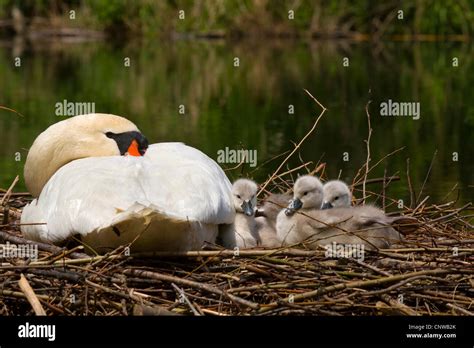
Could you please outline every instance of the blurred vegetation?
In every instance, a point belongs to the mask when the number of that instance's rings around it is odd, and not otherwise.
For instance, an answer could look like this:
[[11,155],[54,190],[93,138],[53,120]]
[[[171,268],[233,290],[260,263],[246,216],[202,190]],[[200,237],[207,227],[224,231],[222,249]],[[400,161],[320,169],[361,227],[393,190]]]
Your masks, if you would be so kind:
[[[389,175],[397,173],[403,180],[391,186],[390,195],[407,198],[406,158],[410,157],[410,169],[414,188],[420,190],[434,152],[438,152],[425,192],[439,203],[457,182],[463,201],[473,201],[474,165],[471,155],[474,151],[474,105],[472,101],[472,86],[474,82],[473,48],[469,45],[456,43],[388,43],[382,47],[361,43],[344,46],[330,41],[274,41],[263,46],[258,42],[244,41],[239,44],[204,40],[180,40],[175,42],[157,40],[145,43],[131,42],[122,46],[115,43],[93,42],[80,44],[40,43],[23,52],[21,68],[12,67],[11,50],[0,50],[0,74],[3,86],[9,86],[0,91],[0,104],[16,109],[23,114],[24,118],[0,109],[0,187],[6,188],[17,174],[22,174],[26,151],[40,131],[62,119],[55,115],[55,103],[64,101],[95,102],[95,111],[122,115],[134,121],[152,142],[181,141],[200,149],[216,160],[217,151],[226,147],[257,149],[259,165],[287,150],[308,131],[320,110],[302,89],[308,88],[329,110],[320,123],[315,134],[302,146],[301,155],[304,160],[316,162],[321,158],[327,165],[327,175],[333,178],[339,176],[350,181],[365,160],[365,139],[367,135],[367,123],[364,108],[369,99],[373,100],[371,106],[373,134],[371,143],[373,163],[403,145],[406,149],[383,162],[372,176],[382,176],[385,166]],[[421,119],[416,121],[408,117],[379,117],[380,103],[388,99],[403,101],[419,101],[421,105]],[[262,181],[279,165],[277,160],[256,169],[245,165],[243,173]],[[227,173],[233,178],[242,175],[242,168]],[[131,57],[131,67],[124,68],[123,57]],[[343,57],[350,57],[350,67],[344,67],[342,63]],[[452,57],[459,57],[459,67],[452,67]],[[178,114],[179,104],[185,105],[186,115]],[[452,162],[452,152],[459,152],[459,162]],[[233,59],[240,57],[240,68],[233,67]],[[22,154],[21,162],[14,161],[16,151]],[[289,104],[295,106],[295,114],[288,114]],[[349,162],[343,161],[343,152],[349,152]],[[290,168],[300,163],[296,157]],[[456,198],[456,189],[450,197]],[[236,164],[223,164],[230,168]]]
[[[96,111],[123,115],[135,122],[152,142],[167,141],[182,141],[197,147],[216,160],[217,151],[226,147],[257,149],[259,165],[287,150],[307,132],[319,110],[303,91],[305,87],[330,109],[314,134],[302,147],[301,155],[304,160],[327,162],[327,176],[351,180],[365,159],[366,118],[364,108],[368,100],[372,99],[372,160],[376,160],[405,145],[404,151],[383,162],[373,175],[382,176],[386,167],[388,174],[399,174],[404,181],[392,188],[390,194],[407,199],[408,195],[405,175],[408,156],[414,188],[421,188],[434,152],[438,151],[425,192],[438,202],[458,183],[462,201],[473,201],[474,165],[474,107],[471,94],[474,81],[473,48],[471,42],[457,43],[443,40],[442,36],[461,35],[467,42],[474,29],[474,0],[421,0],[417,1],[333,0],[204,0],[200,1],[180,0],[0,0],[0,32],[15,35],[13,18],[23,17],[27,30],[35,34],[44,29],[73,27],[109,32],[112,40],[71,44],[55,40],[41,40],[24,35],[16,35],[14,40],[1,42],[0,57],[0,104],[19,110],[25,118],[0,109],[0,187],[7,188],[16,174],[21,174],[28,147],[39,133],[59,118],[54,114],[55,104],[64,100],[95,103]],[[313,36],[375,38],[427,34],[426,42],[399,42],[379,40],[363,43],[341,40],[187,40],[195,36]],[[386,99],[421,102],[421,119],[379,117],[379,104]],[[278,159],[256,169],[247,166],[228,172],[229,176],[249,175],[262,182],[278,165]],[[22,57],[22,68],[14,67],[11,57]],[[186,115],[180,115],[177,108],[181,104],[186,107]],[[124,67],[124,57],[131,57],[131,67]],[[350,67],[343,67],[343,57],[350,57]],[[452,162],[452,152],[459,152],[459,162]],[[164,35],[186,40],[161,40]],[[295,106],[295,115],[288,114],[289,104]],[[239,68],[232,65],[235,57],[241,59]],[[458,68],[451,65],[454,57],[460,59]],[[343,152],[349,152],[350,161],[343,161]],[[294,10],[294,20],[288,20],[289,10]],[[70,19],[70,10],[75,10],[75,20]],[[182,9],[185,20],[178,19]],[[289,166],[300,164],[297,158]],[[397,18],[401,9],[404,19]],[[17,189],[25,189],[22,182]]]
[[[111,32],[123,31],[151,36],[173,33],[192,34],[242,35],[246,34],[261,35],[316,35],[345,36],[357,33],[379,36],[383,34],[390,35],[398,34],[405,35],[421,34],[444,35],[471,35],[474,30],[474,0],[391,0],[387,1],[367,0],[290,0],[282,1],[258,0],[70,0],[0,0],[0,19],[9,19],[15,6],[35,25],[83,26]],[[69,10],[76,11],[75,21],[69,19]],[[184,11],[185,18],[181,20],[178,11]],[[290,11],[294,11],[294,19],[289,19]],[[36,18],[42,18],[48,21],[32,21]],[[399,18],[399,10],[403,11],[403,19]]]

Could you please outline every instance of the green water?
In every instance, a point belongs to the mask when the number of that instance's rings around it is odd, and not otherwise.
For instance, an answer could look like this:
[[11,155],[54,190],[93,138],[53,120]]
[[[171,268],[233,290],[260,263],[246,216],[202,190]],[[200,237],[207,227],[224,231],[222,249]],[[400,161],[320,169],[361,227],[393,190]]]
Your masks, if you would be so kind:
[[[350,181],[366,159],[367,118],[364,107],[369,99],[372,126],[371,151],[373,164],[388,153],[405,146],[404,150],[383,161],[368,177],[382,177],[385,167],[388,174],[399,174],[402,180],[389,185],[388,195],[406,200],[409,196],[406,178],[406,162],[409,157],[412,185],[418,195],[436,149],[437,153],[421,198],[430,195],[430,201],[440,203],[456,184],[456,190],[447,198],[455,200],[459,192],[459,204],[472,201],[474,197],[474,104],[472,90],[474,79],[473,48],[467,44],[441,43],[385,43],[383,47],[362,43],[267,41],[249,42],[195,41],[182,40],[173,42],[120,43],[100,42],[69,43],[51,42],[25,43],[22,48],[7,41],[0,44],[0,104],[20,111],[24,118],[0,109],[0,187],[6,189],[17,174],[21,175],[28,148],[39,133],[51,124],[64,118],[55,114],[55,104],[62,101],[95,103],[95,111],[122,115],[135,122],[151,142],[180,141],[198,148],[216,160],[218,151],[224,148],[257,150],[258,162],[255,169],[247,165],[227,173],[233,179],[246,174],[262,183],[282,160],[266,161],[292,148],[292,142],[302,139],[321,110],[304,92],[305,87],[328,108],[314,133],[303,145],[299,156],[306,161],[326,162],[326,175],[331,178],[341,174],[341,178]],[[419,121],[408,117],[380,117],[380,103],[389,99],[401,102],[419,102],[421,113]],[[21,67],[14,67],[14,56],[22,57]],[[458,57],[459,67],[452,67],[452,57]],[[289,167],[301,164],[296,155]],[[343,67],[343,57],[349,57],[349,67]],[[123,66],[125,57],[130,57],[130,67]],[[15,191],[25,190],[22,179]],[[371,189],[380,193],[380,185],[370,185]],[[185,105],[185,115],[179,113],[179,105]],[[289,104],[294,106],[294,114],[289,114]],[[349,161],[342,160],[345,152],[349,155]],[[239,58],[239,67],[234,66],[235,57]],[[454,151],[459,158],[453,162]],[[235,167],[232,162],[223,167]]]

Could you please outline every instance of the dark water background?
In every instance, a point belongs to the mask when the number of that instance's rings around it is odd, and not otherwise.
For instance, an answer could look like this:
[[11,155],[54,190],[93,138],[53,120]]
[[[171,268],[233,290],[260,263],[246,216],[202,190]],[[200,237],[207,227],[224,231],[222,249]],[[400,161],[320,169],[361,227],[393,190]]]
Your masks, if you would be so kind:
[[[32,44],[9,41],[0,43],[0,105],[13,108],[23,114],[24,118],[0,109],[0,188],[6,189],[17,174],[21,175],[28,148],[40,131],[63,118],[55,115],[55,104],[64,100],[75,102],[95,102],[95,111],[125,116],[137,124],[151,142],[180,141],[198,148],[216,160],[218,151],[225,148],[258,150],[258,165],[257,169],[247,166],[227,173],[233,179],[246,174],[262,183],[279,163],[279,159],[263,164],[270,159],[292,148],[292,142],[301,139],[311,127],[320,110],[302,89],[307,89],[328,108],[314,134],[303,145],[300,156],[306,161],[326,161],[326,175],[330,178],[339,176],[350,182],[367,157],[364,140],[367,136],[366,102],[371,99],[370,109],[373,132],[371,141],[372,163],[398,148],[406,147],[382,163],[370,174],[371,178],[382,176],[385,168],[388,174],[400,174],[401,180],[390,185],[388,196],[408,200],[409,195],[406,177],[406,160],[410,157],[410,170],[413,187],[419,193],[435,151],[436,156],[421,198],[430,194],[430,201],[438,203],[459,196],[459,204],[472,201],[474,197],[474,104],[472,88],[474,80],[473,50],[471,45],[439,42],[421,43],[387,42],[376,44],[335,41],[250,41],[184,40],[180,41],[115,42],[41,42]],[[388,99],[403,102],[420,102],[421,116],[418,121],[408,117],[381,117],[379,104]],[[22,67],[14,67],[14,56],[22,56]],[[124,57],[130,57],[131,67],[124,67]],[[350,67],[343,67],[343,57],[349,57]],[[290,167],[301,164],[297,156],[290,163]],[[459,59],[459,67],[452,67],[453,56]],[[184,115],[178,112],[180,103],[187,109]],[[15,190],[25,190],[22,178]],[[288,106],[294,105],[295,114],[288,114]],[[239,57],[240,67],[234,67],[234,57]],[[380,192],[380,185],[370,185],[371,189]],[[349,153],[349,161],[343,161],[343,152]],[[21,161],[15,161],[16,152],[21,153]],[[458,161],[453,161],[453,152],[458,152]],[[456,184],[456,189],[446,198]]]

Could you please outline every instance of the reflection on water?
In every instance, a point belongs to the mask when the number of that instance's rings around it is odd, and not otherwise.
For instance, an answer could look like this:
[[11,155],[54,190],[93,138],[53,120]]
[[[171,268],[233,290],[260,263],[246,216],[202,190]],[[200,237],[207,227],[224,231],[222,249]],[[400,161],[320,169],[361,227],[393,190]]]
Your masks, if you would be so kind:
[[[95,111],[123,115],[134,121],[152,142],[180,141],[199,148],[217,161],[218,150],[233,149],[257,150],[258,160],[257,170],[249,165],[228,172],[233,178],[248,173],[261,182],[276,168],[279,160],[265,162],[287,150],[309,130],[320,110],[304,92],[305,87],[328,108],[314,135],[305,142],[300,154],[304,160],[317,162],[320,158],[327,163],[326,173],[330,178],[341,174],[341,178],[351,180],[366,158],[364,139],[367,135],[366,102],[371,99],[370,109],[373,132],[371,141],[372,163],[398,148],[406,147],[380,164],[370,177],[382,176],[385,168],[388,174],[399,174],[403,180],[390,186],[388,195],[407,199],[406,160],[410,157],[410,171],[414,188],[418,192],[424,181],[434,152],[438,151],[423,193],[430,195],[433,201],[439,202],[457,183],[463,203],[474,199],[474,167],[472,158],[474,139],[474,104],[471,99],[474,70],[471,47],[455,44],[433,43],[385,43],[384,47],[375,47],[368,44],[285,42],[249,42],[189,41],[167,42],[156,41],[140,44],[118,45],[104,42],[23,44],[20,48],[7,42],[0,46],[0,104],[18,110],[24,118],[0,109],[0,187],[7,188],[16,174],[21,174],[27,150],[36,136],[49,125],[60,120],[54,113],[57,102],[95,102]],[[380,116],[380,103],[388,100],[420,103],[420,119]],[[21,67],[14,67],[15,55],[21,56]],[[458,57],[459,67],[452,67],[453,57]],[[130,67],[124,67],[125,58],[130,58]],[[16,152],[21,153],[21,161],[15,162]],[[348,57],[349,67],[343,65],[343,57]],[[300,163],[297,156],[289,166]],[[453,161],[453,153],[457,153],[459,161]],[[22,181],[16,189],[25,190]],[[450,198],[456,198],[457,189]],[[226,167],[235,167],[231,162]]]

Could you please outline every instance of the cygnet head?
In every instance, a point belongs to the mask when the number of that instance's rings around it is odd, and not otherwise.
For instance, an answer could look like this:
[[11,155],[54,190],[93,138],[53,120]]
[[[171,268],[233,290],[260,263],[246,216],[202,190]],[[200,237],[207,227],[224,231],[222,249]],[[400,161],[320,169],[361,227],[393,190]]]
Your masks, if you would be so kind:
[[26,185],[31,194],[37,197],[46,183],[55,172],[64,165],[78,159],[92,157],[130,155],[135,156],[142,156],[148,147],[148,141],[140,132],[136,125],[123,117],[109,114],[89,114],[75,116],[52,125],[39,135],[35,140],[29,151],[25,165],[24,172]]
[[295,183],[293,190],[294,192],[293,199],[285,210],[285,215],[293,215],[296,210],[303,209],[320,209],[322,203],[323,197],[323,186],[320,180],[313,176],[309,175],[305,175],[298,178]]
[[323,192],[324,194],[323,199],[323,203],[321,209],[328,209],[338,207],[350,207],[351,205],[352,195],[348,186],[343,181],[337,180],[333,180],[325,183],[323,187]]
[[257,202],[256,193],[257,195],[258,188],[257,184],[253,181],[248,179],[239,179],[234,182],[232,190],[233,196],[233,201],[235,209],[237,213],[242,213],[248,216],[254,216]]

